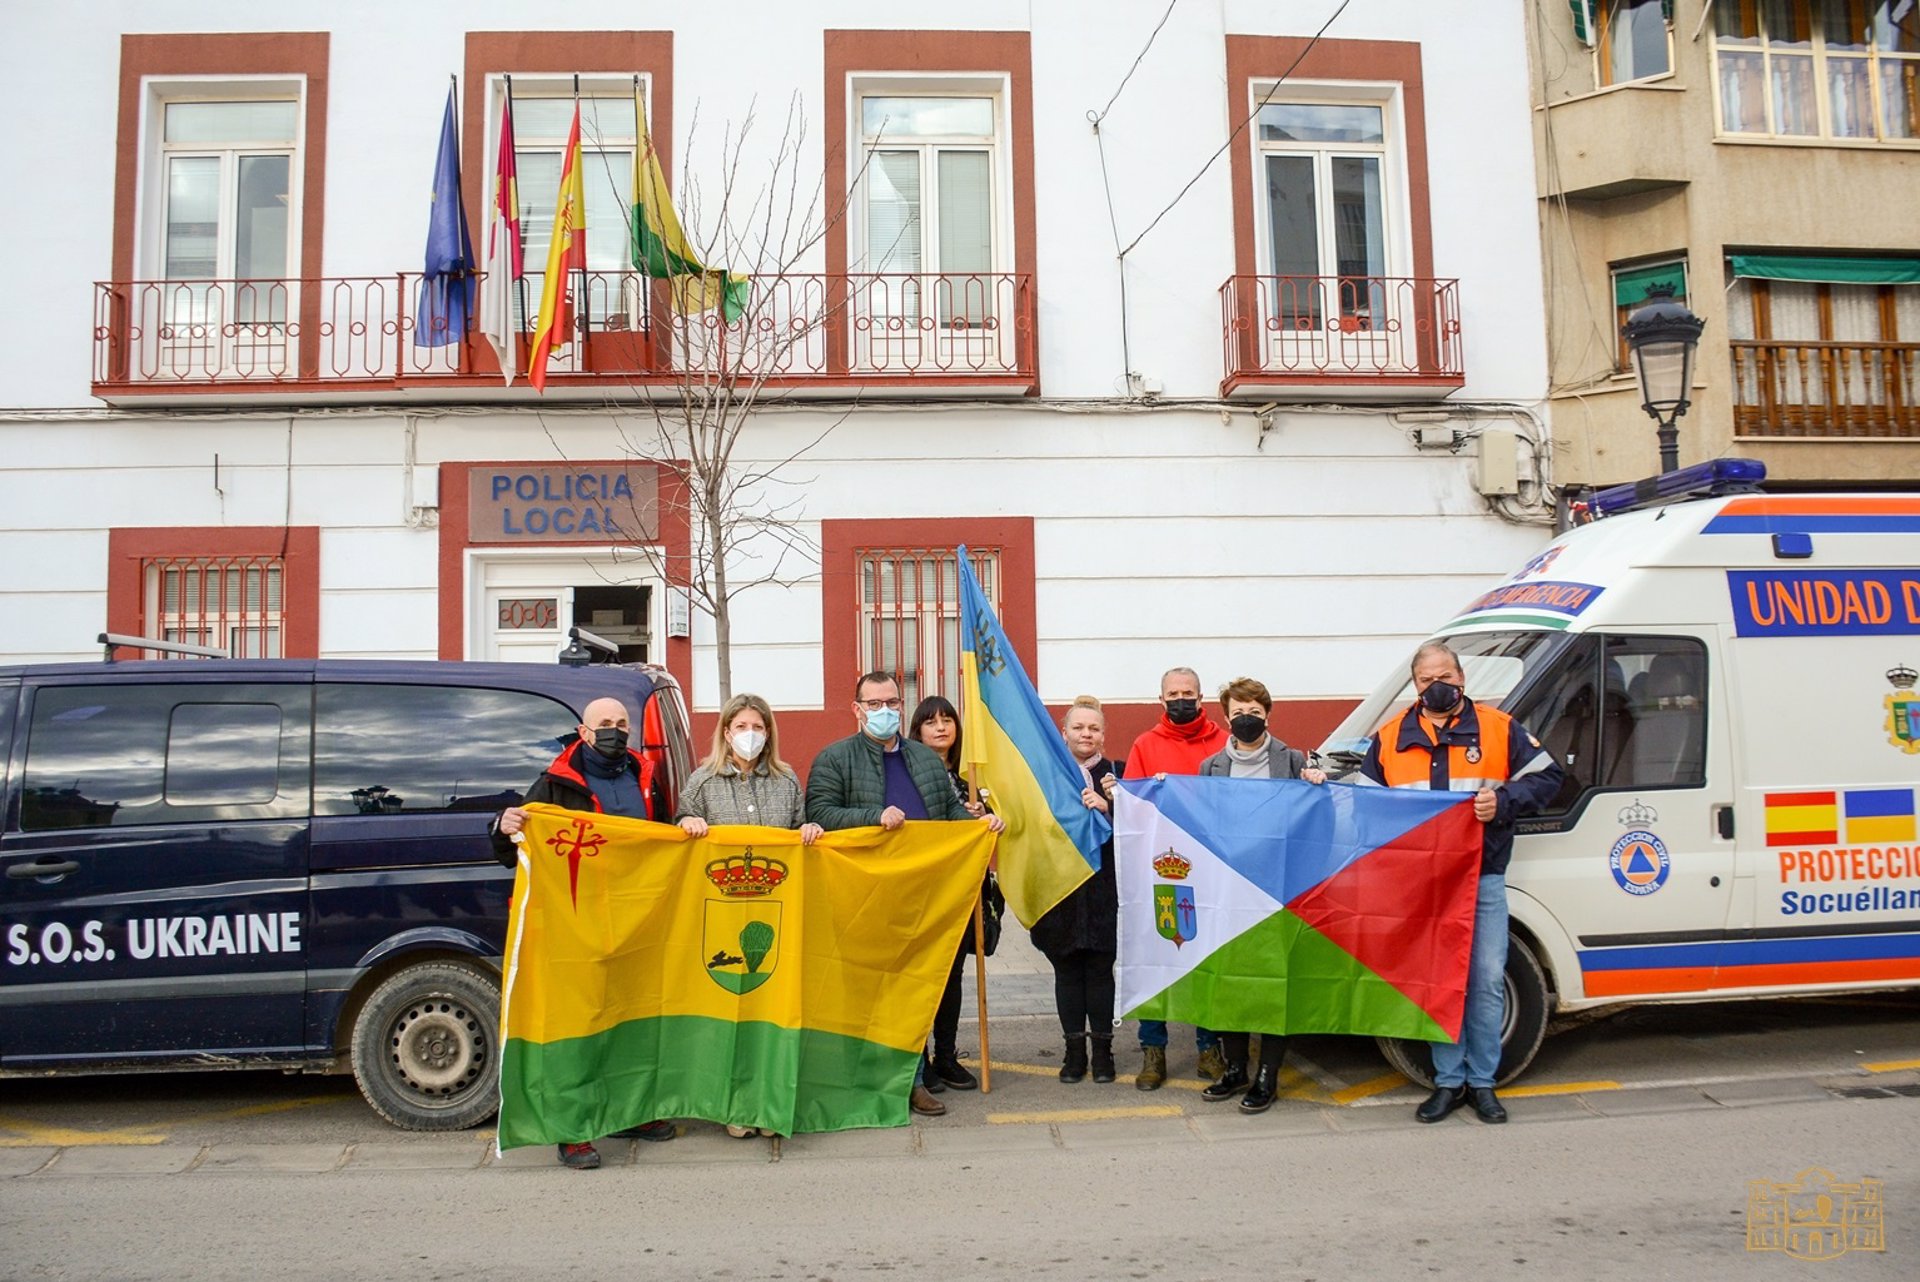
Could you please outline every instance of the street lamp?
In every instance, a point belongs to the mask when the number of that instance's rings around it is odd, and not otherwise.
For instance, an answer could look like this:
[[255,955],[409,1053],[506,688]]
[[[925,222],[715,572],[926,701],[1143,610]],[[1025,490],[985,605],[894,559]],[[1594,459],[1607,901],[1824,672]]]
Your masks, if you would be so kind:
[[1631,314],[1621,332],[1629,348],[1643,396],[1643,409],[1657,421],[1661,472],[1670,472],[1678,469],[1677,419],[1688,411],[1692,361],[1705,322],[1676,300],[1671,285],[1659,284],[1649,287],[1645,303]]

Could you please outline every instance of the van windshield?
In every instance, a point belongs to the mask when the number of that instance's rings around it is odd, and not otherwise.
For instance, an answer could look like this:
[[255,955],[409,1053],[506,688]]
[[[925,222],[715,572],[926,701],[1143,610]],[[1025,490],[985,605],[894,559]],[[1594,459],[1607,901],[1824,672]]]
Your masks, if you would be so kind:
[[[1497,708],[1528,677],[1545,665],[1570,642],[1565,632],[1531,629],[1464,633],[1442,638],[1460,655],[1468,695],[1478,703]],[[1354,709],[1322,746],[1321,755],[1336,774],[1348,773],[1360,765],[1372,732],[1389,719],[1401,715],[1413,703],[1413,688],[1407,665],[1403,661],[1370,696]]]

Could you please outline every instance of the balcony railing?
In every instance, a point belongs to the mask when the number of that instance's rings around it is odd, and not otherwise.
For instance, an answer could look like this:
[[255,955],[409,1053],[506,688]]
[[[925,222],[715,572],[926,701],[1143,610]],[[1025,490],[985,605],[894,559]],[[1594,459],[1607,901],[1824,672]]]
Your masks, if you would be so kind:
[[1457,280],[1374,276],[1239,276],[1230,277],[1221,288],[1226,376],[1222,391],[1339,396],[1444,395],[1465,383]]
[[1753,436],[1830,438],[1920,437],[1920,344],[1906,343],[1732,340],[1735,434]]
[[[732,324],[717,310],[683,313],[670,305],[669,285],[628,271],[593,271],[574,276],[575,336],[548,361],[549,390],[671,387],[690,375],[765,380],[778,388],[906,389],[939,387],[1026,392],[1035,384],[1032,278],[1017,273],[803,274],[754,277],[748,305]],[[447,333],[447,317],[421,313],[419,273],[385,277],[100,282],[96,287],[93,376],[96,395],[275,390],[371,393],[501,387],[499,363],[491,346],[477,330],[450,344],[421,345],[419,335]],[[518,305],[517,368],[523,375],[541,286],[536,275],[525,280]]]

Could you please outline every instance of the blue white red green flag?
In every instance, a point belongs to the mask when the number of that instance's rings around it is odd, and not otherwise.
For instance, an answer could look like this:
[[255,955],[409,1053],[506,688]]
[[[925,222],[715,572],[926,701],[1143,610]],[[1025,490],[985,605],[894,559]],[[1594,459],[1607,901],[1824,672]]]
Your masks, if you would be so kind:
[[1456,1041],[1462,1020],[1482,834],[1469,794],[1311,785],[1300,781],[1173,776],[1123,781],[1116,794],[1115,855],[1119,897],[1118,1009],[1129,1018],[1170,1019],[1217,1029],[1280,1033],[1332,1033]]

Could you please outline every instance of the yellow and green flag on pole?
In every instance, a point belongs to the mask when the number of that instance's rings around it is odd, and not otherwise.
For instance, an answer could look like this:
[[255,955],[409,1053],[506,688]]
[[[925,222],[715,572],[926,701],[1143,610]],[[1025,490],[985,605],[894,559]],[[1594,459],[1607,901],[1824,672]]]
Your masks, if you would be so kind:
[[702,313],[721,306],[725,324],[732,325],[743,316],[752,288],[749,277],[703,266],[686,237],[671,198],[666,179],[651,139],[645,109],[636,81],[634,96],[637,152],[633,173],[632,208],[632,262],[636,269],[651,278],[671,281],[671,305],[681,313]]
[[995,838],[979,823],[909,823],[893,834],[870,828],[828,833],[809,848],[793,830],[719,825],[697,840],[673,826],[530,805],[509,923],[502,1025],[500,1148],[588,1140],[658,1118],[694,1118],[791,1134],[907,1124],[909,1094],[963,925],[969,919]]

